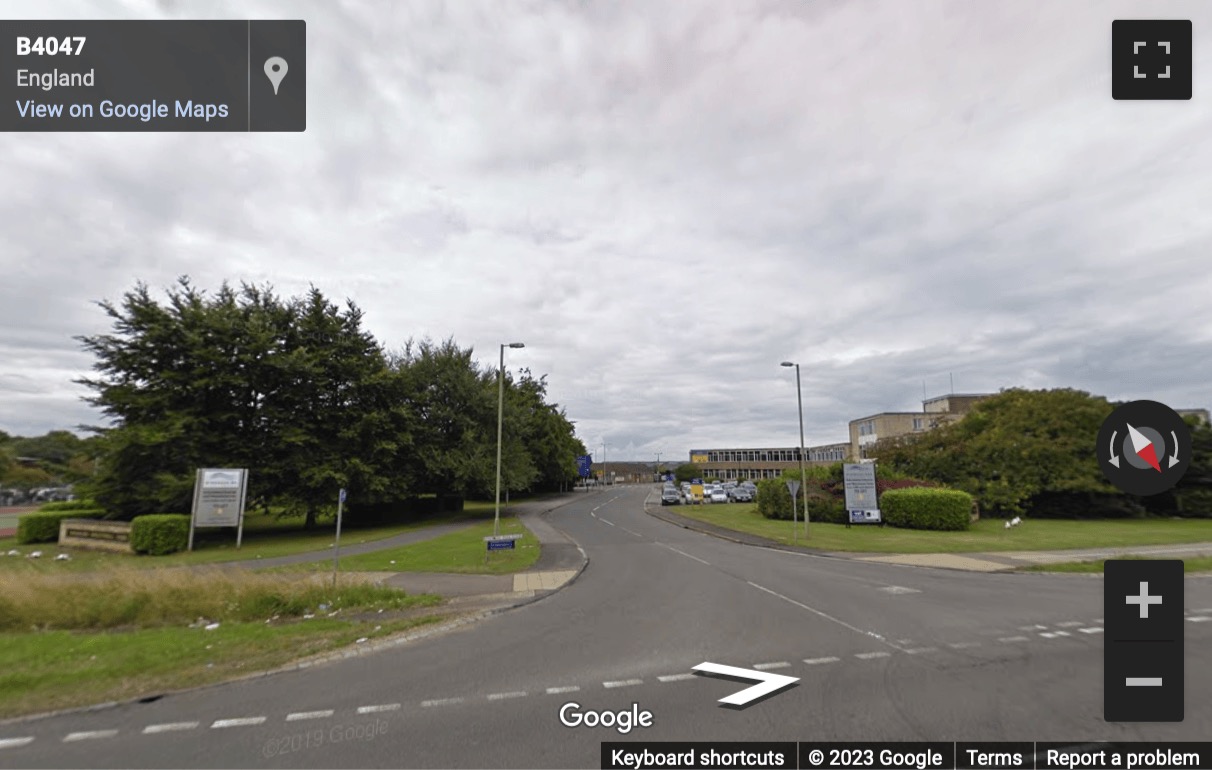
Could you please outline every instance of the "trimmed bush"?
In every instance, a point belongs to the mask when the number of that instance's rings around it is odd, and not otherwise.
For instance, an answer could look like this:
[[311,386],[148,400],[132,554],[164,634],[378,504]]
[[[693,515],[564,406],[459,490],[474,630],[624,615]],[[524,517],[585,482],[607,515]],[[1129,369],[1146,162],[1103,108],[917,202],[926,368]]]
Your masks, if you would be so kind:
[[131,545],[135,552],[152,555],[165,555],[185,550],[188,546],[189,525],[190,519],[189,515],[171,514],[153,514],[135,517],[132,521],[131,532]]
[[18,543],[23,544],[58,542],[61,521],[67,519],[100,519],[105,516],[105,512],[97,509],[86,510],[55,511],[49,512],[40,511],[22,516],[19,520],[16,536]]
[[974,500],[967,492],[920,487],[887,491],[880,499],[880,507],[884,520],[890,525],[905,528],[933,530],[965,530],[969,529]]
[[784,481],[780,479],[764,479],[757,482],[757,500],[759,513],[767,519],[786,520],[790,521],[792,517],[792,504],[789,491]]
[[95,501],[87,499],[76,499],[78,500],[52,502],[42,505],[36,512],[87,511],[92,511],[101,510],[101,507]]
[[807,505],[810,522],[844,524],[847,520],[847,513],[845,508],[844,499],[821,491],[815,491],[810,487],[808,492]]

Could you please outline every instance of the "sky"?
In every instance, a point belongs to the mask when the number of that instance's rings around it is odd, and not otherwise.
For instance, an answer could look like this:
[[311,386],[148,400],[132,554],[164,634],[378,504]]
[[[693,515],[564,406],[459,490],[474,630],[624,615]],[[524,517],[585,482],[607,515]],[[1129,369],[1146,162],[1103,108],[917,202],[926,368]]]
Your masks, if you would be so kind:
[[[110,330],[97,300],[116,300],[142,280],[159,296],[183,274],[210,291],[225,282],[269,284],[286,297],[316,288],[362,307],[367,328],[389,349],[413,339],[452,339],[496,367],[499,343],[523,341],[525,349],[506,351],[507,366],[547,375],[550,399],[563,406],[585,444],[610,460],[680,459],[694,448],[793,446],[799,441],[795,376],[781,361],[800,363],[806,443],[845,442],[848,421],[882,411],[920,411],[923,394],[1069,386],[1121,401],[1148,397],[1178,408],[1212,407],[1212,42],[1212,3],[1004,0],[691,1],[687,0],[300,2],[0,2],[3,18],[304,19],[308,26],[308,129],[294,134],[193,133],[7,134],[0,163],[0,430],[27,436],[101,421],[72,380],[89,374],[93,361],[74,338]],[[1190,18],[1194,25],[1194,87],[1191,101],[1114,101],[1110,81],[1111,21],[1126,18]]]

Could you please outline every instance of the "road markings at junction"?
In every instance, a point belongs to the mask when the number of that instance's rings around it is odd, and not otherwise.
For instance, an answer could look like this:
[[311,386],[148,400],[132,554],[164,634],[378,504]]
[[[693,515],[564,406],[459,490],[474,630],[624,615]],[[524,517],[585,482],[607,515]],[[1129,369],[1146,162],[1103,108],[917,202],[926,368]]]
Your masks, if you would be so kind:
[[615,688],[639,685],[643,684],[643,679],[629,679],[627,680],[623,680],[603,682],[603,686],[607,688]]
[[487,700],[503,700],[524,697],[528,695],[528,693],[524,691],[512,691],[514,692],[495,693],[487,696]]
[[166,732],[171,732],[197,729],[201,723],[194,721],[190,722],[165,723],[150,725],[146,726],[142,731],[143,734],[156,734]]
[[708,562],[698,557],[666,544],[657,542],[657,544],[667,549],[686,557],[706,565],[710,566]]
[[920,647],[918,648],[908,649],[904,651],[910,655],[914,655],[938,651],[938,647]]
[[299,712],[291,713],[286,716],[286,721],[299,721],[331,717],[334,713],[334,710],[325,710],[306,712]]
[[873,638],[886,645],[899,651],[904,651],[900,647],[876,633],[859,628],[838,619],[828,614],[797,601],[750,581],[745,581],[750,585],[816,615],[857,633]]
[[580,690],[580,686],[574,686],[551,687],[546,689],[546,694],[561,694],[565,693],[576,692]]
[[659,676],[657,677],[658,681],[663,682],[684,681],[697,678],[695,674],[687,673],[679,673],[679,674]]
[[615,526],[616,525],[612,522],[603,518],[599,517],[598,517],[600,521],[611,526]]
[[1057,631],[1053,632],[1044,632],[1038,635],[1044,638],[1051,639],[1062,637],[1067,637],[1072,635],[1068,632],[1062,631]]
[[643,536],[639,533],[625,527],[619,527],[624,531],[634,536],[642,538]]
[[809,665],[818,665],[830,663],[839,662],[841,658],[829,656],[831,657],[824,657],[808,659],[804,659],[803,662]]
[[250,726],[260,725],[266,721],[266,717],[262,716],[254,717],[226,719],[217,720],[211,724],[211,729],[219,729],[231,727]]
[[422,701],[421,706],[426,708],[431,707],[445,705],[452,705],[462,703],[464,699],[461,697],[453,697],[449,698],[429,700]]
[[34,737],[30,736],[5,739],[0,739],[0,749],[9,748],[15,748],[27,745],[34,741]]
[[950,643],[947,645],[953,649],[965,649],[972,648],[981,646],[979,642],[960,642],[956,643]]
[[868,652],[855,654],[855,657],[859,659],[866,660],[883,658],[887,658],[891,656],[890,653],[883,651],[877,651],[875,652]]
[[1031,625],[1021,626],[1017,630],[1031,631],[1036,630],[1045,630],[1049,627],[1045,625],[1036,624]]
[[117,735],[118,730],[112,729],[110,730],[104,730],[77,732],[70,733],[63,738],[63,742],[70,742],[95,739],[108,738]]
[[402,707],[400,703],[393,703],[391,704],[384,704],[358,707],[355,712],[358,714],[378,713],[398,710]]
[[922,593],[919,589],[893,585],[891,586],[885,586],[878,589],[879,590],[890,594],[897,595],[917,593]]
[[1024,642],[1029,641],[1029,638],[1025,636],[1014,636],[1010,637],[1002,637],[997,640],[1000,642],[1008,643],[1013,642]]
[[1081,626],[1085,624],[1081,621],[1066,621],[1055,624],[1059,628],[1071,628]]
[[1079,631],[1086,634],[1094,634],[1103,633],[1104,629],[1102,627],[1092,626],[1094,627],[1080,628]]
[[1212,620],[1212,617],[1202,616],[1192,616],[1187,618],[1188,622],[1196,623],[1205,622]]
[[776,662],[756,664],[751,667],[756,670],[770,670],[790,667],[791,663],[785,662]]

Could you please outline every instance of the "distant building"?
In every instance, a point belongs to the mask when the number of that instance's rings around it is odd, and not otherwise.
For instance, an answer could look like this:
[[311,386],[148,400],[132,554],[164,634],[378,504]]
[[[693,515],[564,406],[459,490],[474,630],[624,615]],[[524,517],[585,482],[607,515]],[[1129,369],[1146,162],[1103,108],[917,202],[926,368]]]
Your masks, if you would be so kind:
[[849,426],[850,441],[848,450],[851,457],[858,459],[868,458],[872,446],[879,440],[924,432],[940,426],[957,421],[970,411],[975,404],[995,394],[948,394],[923,401],[923,410],[919,412],[884,412],[850,421]]
[[1195,417],[1202,424],[1206,426],[1212,425],[1212,415],[1208,409],[1194,408],[1190,409],[1174,409],[1181,417]]
[[[786,470],[799,468],[800,447],[780,448],[731,448],[690,450],[690,462],[700,466],[703,478],[717,478],[725,480],[776,478]],[[805,448],[805,466],[826,465],[846,460],[850,444],[844,442]]]

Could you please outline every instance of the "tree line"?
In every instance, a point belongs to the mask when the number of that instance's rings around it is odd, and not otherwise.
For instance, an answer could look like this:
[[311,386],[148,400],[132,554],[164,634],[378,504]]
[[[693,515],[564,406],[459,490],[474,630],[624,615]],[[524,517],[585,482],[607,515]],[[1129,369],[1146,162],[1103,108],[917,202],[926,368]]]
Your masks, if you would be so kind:
[[[121,519],[149,513],[189,511],[198,467],[249,467],[249,501],[304,516],[307,527],[334,504],[337,488],[348,488],[350,512],[395,510],[421,496],[491,498],[496,479],[497,369],[476,364],[471,351],[452,341],[409,340],[400,350],[388,350],[363,327],[363,313],[351,300],[339,307],[314,287],[301,297],[281,298],[269,287],[224,285],[211,295],[182,277],[160,303],[141,282],[118,303],[98,302],[112,321],[111,333],[76,338],[96,357],[96,376],[76,380],[94,392],[87,400],[109,418],[112,425],[88,428],[98,434],[101,461],[87,493]],[[547,400],[547,379],[523,369],[517,377],[505,373],[501,483],[503,491],[555,491],[576,480],[576,456],[586,453],[563,409]]]

